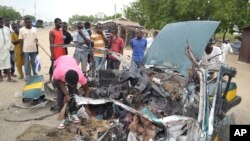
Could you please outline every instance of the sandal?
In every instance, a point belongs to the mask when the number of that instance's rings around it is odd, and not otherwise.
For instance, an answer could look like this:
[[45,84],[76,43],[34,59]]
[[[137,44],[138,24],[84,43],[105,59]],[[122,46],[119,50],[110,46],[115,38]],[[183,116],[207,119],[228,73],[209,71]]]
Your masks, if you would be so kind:
[[17,82],[17,81],[12,79],[8,79],[7,82]]
[[66,120],[65,119],[61,121],[60,122],[57,128],[60,129],[64,129],[65,128]]

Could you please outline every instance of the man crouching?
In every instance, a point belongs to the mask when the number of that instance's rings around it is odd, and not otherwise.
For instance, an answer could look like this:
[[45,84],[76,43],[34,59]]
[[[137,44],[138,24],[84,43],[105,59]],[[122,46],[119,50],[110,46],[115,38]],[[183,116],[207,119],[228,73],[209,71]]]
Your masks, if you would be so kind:
[[77,89],[77,85],[78,81],[84,88],[88,80],[84,77],[84,76],[80,68],[77,64],[76,60],[72,57],[66,55],[60,57],[54,62],[54,66],[53,79],[56,85],[57,89],[57,101],[59,108],[59,112],[64,113],[61,111],[65,110],[64,105],[68,105],[68,108],[69,116],[67,115],[59,116],[60,123],[59,124],[57,128],[60,129],[64,129],[65,127],[66,117],[68,116],[69,120],[72,120],[74,124],[75,123],[79,123],[80,121],[77,115],[77,110],[75,101],[73,95],[78,93]]

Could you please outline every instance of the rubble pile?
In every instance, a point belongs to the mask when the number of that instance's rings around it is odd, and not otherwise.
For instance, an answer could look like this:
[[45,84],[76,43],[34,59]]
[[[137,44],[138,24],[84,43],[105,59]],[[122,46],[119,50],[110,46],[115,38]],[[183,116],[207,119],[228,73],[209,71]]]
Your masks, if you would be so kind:
[[[100,120],[112,120],[116,119],[120,125],[119,131],[124,133],[123,137],[125,141],[129,138],[137,138],[141,140],[159,139],[165,136],[166,132],[163,124],[156,120],[172,115],[181,115],[183,106],[182,102],[184,89],[187,82],[185,78],[179,74],[175,72],[164,73],[162,72],[144,68],[140,69],[136,67],[131,67],[131,68],[120,73],[112,72],[114,70],[101,70],[102,76],[98,81],[106,84],[94,89],[90,89],[89,94],[85,95],[92,99],[79,99],[75,101],[80,105],[88,105],[84,107],[88,110],[89,116],[94,117]],[[108,133],[105,138],[109,138],[111,136],[107,137]],[[111,138],[116,137],[114,134]],[[113,76],[112,79],[108,76]],[[109,75],[102,75],[107,74]],[[102,100],[104,101],[97,101]]]
[[86,140],[97,140],[98,137],[103,133],[109,129],[110,125],[112,122],[112,120],[98,120],[94,118],[92,118],[88,119],[82,120],[81,126],[78,126],[78,127],[80,130],[78,134],[82,135]]

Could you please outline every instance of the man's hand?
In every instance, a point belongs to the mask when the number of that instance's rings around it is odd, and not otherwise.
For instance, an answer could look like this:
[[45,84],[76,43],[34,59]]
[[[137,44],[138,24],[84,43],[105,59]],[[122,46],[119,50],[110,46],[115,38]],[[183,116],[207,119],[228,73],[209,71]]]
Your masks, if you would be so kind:
[[38,39],[34,39],[34,41],[37,45],[38,43]]
[[79,30],[78,32],[80,36],[84,39],[84,43],[83,41],[84,44],[89,44],[91,42],[82,31],[83,30]]
[[69,96],[68,94],[64,96],[64,103],[68,103],[70,100],[70,94]]
[[83,30],[79,30],[78,32],[80,35],[85,37],[82,31]]
[[52,62],[53,60],[54,62],[54,56],[52,54],[50,58]]

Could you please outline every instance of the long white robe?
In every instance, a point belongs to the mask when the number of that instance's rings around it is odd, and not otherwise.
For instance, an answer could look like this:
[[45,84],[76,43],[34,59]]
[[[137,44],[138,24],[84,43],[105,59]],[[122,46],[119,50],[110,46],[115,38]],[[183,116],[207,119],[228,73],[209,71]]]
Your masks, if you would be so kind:
[[0,70],[7,69],[11,68],[10,56],[10,52],[9,51],[11,46],[10,33],[8,27],[3,26],[5,27],[1,28],[0,29]]
[[229,53],[233,53],[233,51],[231,45],[229,43],[225,44],[227,43],[223,43],[221,48],[222,52],[222,62],[224,62],[225,64],[226,57],[228,54]]

